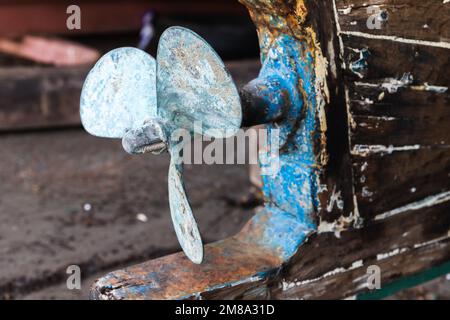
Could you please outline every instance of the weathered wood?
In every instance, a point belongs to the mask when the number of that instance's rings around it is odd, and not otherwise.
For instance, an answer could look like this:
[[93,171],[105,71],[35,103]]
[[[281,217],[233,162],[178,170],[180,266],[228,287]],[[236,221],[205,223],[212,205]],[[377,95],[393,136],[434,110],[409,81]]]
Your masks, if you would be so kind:
[[93,299],[109,300],[146,299],[154,299],[158,300],[165,299],[197,299],[203,296],[192,293],[204,292],[225,287],[234,287],[233,282],[255,282],[258,273],[263,273],[273,269],[280,263],[280,259],[271,252],[253,244],[246,243],[234,238],[205,245],[205,260],[201,265],[194,264],[181,252],[158,259],[153,260],[121,270],[111,272],[94,283],[91,295]]
[[323,109],[324,113],[321,117],[322,127],[325,137],[322,142],[326,158],[324,162],[320,179],[322,190],[319,194],[320,204],[318,215],[318,221],[333,221],[344,218],[351,224],[357,221],[349,218],[354,213],[352,170],[349,160],[350,148],[348,136],[349,126],[349,117],[345,102],[345,88],[343,84],[343,74],[339,69],[340,62],[338,53],[339,39],[336,34],[334,22],[333,5],[331,1],[306,1],[308,10],[314,13],[307,16],[308,21],[314,29],[323,55],[328,63],[327,70],[326,84],[328,88],[328,100],[324,101]]
[[[449,142],[450,130],[448,123],[450,94],[448,90],[450,79],[447,71],[450,65],[447,20],[450,5],[434,1],[420,3],[406,1],[336,1],[338,19],[341,32],[345,79],[350,119],[350,140],[356,199],[361,217],[370,220],[384,212],[418,202],[429,197],[437,197],[448,190],[450,183],[449,171],[450,151]],[[367,21],[367,7],[376,3],[390,16],[379,29],[369,30],[363,20]],[[423,28],[425,21],[434,28]],[[358,22],[349,26],[352,19]]]
[[[292,282],[283,282],[278,284],[271,296],[276,299],[288,299],[294,297],[301,299],[355,299],[360,295],[364,293],[376,293],[376,291],[367,289],[369,276],[368,267],[375,264],[371,262],[354,261],[356,262],[350,265],[332,270],[315,278],[308,278],[303,281],[294,279]],[[438,266],[447,262],[450,258],[450,245],[448,241],[410,250],[397,256],[397,250],[392,251],[393,256],[375,262],[381,271],[381,287],[386,286],[393,282],[403,278],[419,274],[423,271]],[[389,255],[389,251],[384,254]]]
[[[412,75],[415,84],[422,84],[426,83],[437,86],[448,86],[450,82],[448,73],[444,71],[450,66],[450,58],[448,54],[448,48],[410,43],[399,42],[392,39],[374,39],[363,37],[342,34],[342,38],[344,47],[344,60],[346,63],[345,75],[348,77],[347,81],[371,82],[370,80],[380,81],[386,78],[392,78],[400,80],[406,73]],[[364,81],[350,69],[351,65],[361,58],[361,50],[368,50],[368,56],[365,60],[363,71],[363,75]]]
[[[450,14],[450,6],[446,5],[445,1],[426,0],[422,1],[412,0],[338,0],[336,3],[339,15],[339,19],[342,31],[347,31],[360,32],[364,30],[372,34],[381,35],[387,35],[433,41],[448,41],[450,38],[450,21],[448,17]],[[380,29],[369,29],[366,25],[372,25],[374,21],[369,21],[371,16],[379,20],[380,25]],[[375,11],[376,8],[380,9]]]
[[350,90],[350,110],[353,122],[351,130],[353,146],[357,145],[391,145],[395,146],[410,145],[446,147],[450,147],[450,128],[447,120],[450,116],[450,94],[444,94],[433,92],[422,92],[421,87],[417,90],[409,88],[405,90],[401,89],[397,94],[393,95],[381,90],[372,88],[356,87],[355,90]]
[[370,221],[377,215],[387,211],[402,207],[410,203],[420,201],[431,196],[436,196],[447,191],[450,184],[450,178],[448,174],[450,170],[450,155],[447,148],[440,148],[428,149],[424,148],[419,150],[405,151],[398,151],[382,155],[376,154],[365,156],[354,156],[353,165],[355,177],[355,189],[361,216]]
[[0,68],[0,130],[21,129],[75,125],[79,124],[79,98],[81,89],[83,84],[83,80],[87,73],[87,67],[68,68],[22,67],[12,68]]
[[278,271],[271,279],[246,283],[241,286],[232,288],[224,288],[201,294],[204,299],[212,298],[216,299],[227,298],[262,299],[266,298],[285,299],[341,299],[372,291],[367,288],[367,268],[372,265],[378,265],[381,270],[381,279],[382,286],[402,277],[410,276],[432,267],[447,262],[450,258],[449,242],[450,236],[449,232],[450,220],[447,213],[450,208],[450,202],[435,207],[419,210],[413,210],[386,219],[364,228],[341,232],[338,237],[330,233],[323,233],[313,236],[299,248],[298,252],[285,267]]
[[[341,298],[363,291],[367,265],[376,264],[382,268],[383,282],[390,282],[450,260],[448,245],[450,222],[447,217],[449,209],[450,159],[448,115],[450,78],[448,72],[450,62],[448,16],[450,5],[437,1],[382,1],[333,0],[337,35],[341,39],[332,52],[341,52],[343,80],[348,111],[350,149],[355,197],[354,201],[360,229],[341,232],[341,238],[320,242],[321,234],[299,251],[297,260],[291,262],[287,273],[292,285],[279,286],[277,297]],[[381,25],[381,29],[369,30],[366,24],[369,17],[367,7],[374,4],[380,5],[381,13],[389,17]],[[344,219],[339,219],[331,224],[324,224],[324,230],[339,232],[348,222]],[[308,261],[308,246],[313,244],[322,257],[322,261]],[[329,258],[340,263],[326,264]],[[342,241],[342,250],[334,246]]]

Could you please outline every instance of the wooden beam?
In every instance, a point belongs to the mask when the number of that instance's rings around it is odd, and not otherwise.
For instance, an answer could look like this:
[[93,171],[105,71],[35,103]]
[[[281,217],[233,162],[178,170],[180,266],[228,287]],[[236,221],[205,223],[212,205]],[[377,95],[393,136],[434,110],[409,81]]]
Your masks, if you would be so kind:
[[[361,229],[348,230],[339,234],[321,233],[313,235],[299,249],[296,255],[285,266],[269,269],[277,264],[267,263],[270,254],[263,259],[257,255],[258,250],[247,256],[248,260],[243,260],[243,256],[231,261],[224,260],[222,264],[216,265],[207,261],[204,265],[197,266],[189,263],[182,253],[157,259],[122,270],[113,272],[95,282],[92,289],[92,299],[126,299],[175,298],[167,293],[178,293],[177,297],[204,299],[342,299],[373,291],[368,288],[368,267],[374,265],[380,267],[382,288],[402,278],[412,276],[425,270],[445,263],[450,260],[450,218],[448,214],[450,207],[450,200],[442,204],[418,210],[410,210],[369,225]],[[213,287],[224,278],[231,279],[241,276],[242,269],[249,280],[226,286]],[[222,246],[223,241],[207,246],[207,252],[212,249],[211,258],[221,260],[222,256],[216,252]],[[255,270],[251,268],[256,268],[270,275],[269,277],[250,277]],[[237,243],[230,239],[229,254],[233,255]],[[226,273],[233,268],[237,269],[231,276]],[[245,246],[239,246],[242,253],[247,251]],[[155,272],[153,277],[144,276],[150,272]],[[172,281],[181,277],[179,281]]]
[[[425,0],[419,2],[415,0],[344,0],[335,2],[338,10],[340,24],[343,31],[356,32],[366,32],[372,34],[393,36],[432,41],[448,41],[450,38],[450,22],[447,18],[450,14],[450,6],[443,1]],[[380,28],[369,29],[366,25],[377,21],[369,20],[371,16],[378,20]],[[380,18],[377,17],[381,14]]]
[[[0,131],[4,131],[67,126],[76,126],[80,125],[79,110],[79,102],[81,90],[85,78],[91,67],[91,65],[76,67],[66,68],[52,67],[18,67],[0,68],[0,83],[7,84],[0,87]],[[260,63],[256,60],[245,60],[226,63],[236,83],[242,85],[257,76]]]

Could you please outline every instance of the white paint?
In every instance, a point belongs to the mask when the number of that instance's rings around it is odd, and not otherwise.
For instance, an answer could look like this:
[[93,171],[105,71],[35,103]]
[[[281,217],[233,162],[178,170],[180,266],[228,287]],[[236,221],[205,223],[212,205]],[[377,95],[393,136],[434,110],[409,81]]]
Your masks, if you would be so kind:
[[297,286],[299,286],[316,282],[325,278],[346,272],[359,268],[363,266],[363,260],[359,260],[354,262],[353,262],[351,266],[347,268],[340,267],[326,273],[321,276],[316,278],[299,281],[296,280],[292,282],[287,282],[283,280],[282,283],[282,287],[283,291],[285,291]]
[[382,220],[393,216],[399,214],[409,211],[414,210],[418,210],[424,208],[431,207],[445,202],[450,200],[450,190],[439,194],[427,197],[419,201],[411,203],[407,205],[397,208],[375,216],[374,220]]
[[364,118],[375,120],[388,121],[393,121],[398,119],[394,117],[382,116],[364,116]]
[[381,253],[377,254],[377,261],[386,259],[394,256],[405,252],[409,250],[408,248],[397,248],[393,250],[385,253]]
[[[348,87],[346,85],[345,90],[345,96],[346,106],[348,118],[348,124],[349,128],[351,128],[355,129],[357,125],[353,118],[351,111],[350,102],[350,96]],[[351,135],[348,135],[348,141],[350,145],[351,143],[351,138],[350,140]]]
[[380,83],[355,82],[355,85],[358,86],[374,88],[379,88],[387,90],[388,93],[397,93],[400,88],[404,88],[407,87],[413,83],[413,76],[409,73],[404,73],[402,77],[403,78],[398,79],[392,78],[388,78],[384,79],[384,82]]
[[[318,234],[323,233],[333,232],[336,238],[340,238],[342,232],[348,229],[349,226],[353,226],[353,228],[360,228],[362,225],[362,219],[359,214],[357,207],[357,202],[354,203],[355,208],[354,212],[351,212],[349,216],[341,216],[333,222],[322,221],[321,219],[317,229]],[[355,196],[353,201],[356,201],[356,198]]]
[[416,86],[411,86],[411,89],[419,91],[426,91],[438,93],[444,93],[448,91],[448,87],[442,86],[430,85],[427,83],[422,84],[424,85]]
[[396,42],[410,44],[414,45],[418,45],[448,49],[450,49],[450,43],[446,42],[436,42],[421,40],[404,38],[395,36],[381,35],[370,34],[357,31],[340,31],[340,34],[371,39],[383,40]]
[[333,191],[330,197],[330,199],[326,209],[329,212],[331,212],[336,204],[336,205],[339,210],[343,210],[344,204],[343,199],[342,201],[341,191],[336,191],[336,186],[334,186],[333,189]]
[[450,238],[449,237],[447,234],[447,236],[443,236],[432,240],[421,243],[415,244],[414,246],[415,250],[417,248],[421,248],[427,246],[433,245],[439,242]]
[[352,9],[353,5],[351,5],[346,8],[342,9],[338,9],[339,13],[344,14],[342,15],[347,15],[351,13],[352,11]]
[[[431,85],[425,82],[424,84],[420,85],[412,85],[413,81],[413,76],[409,73],[405,73],[400,79],[390,78],[384,79],[384,82],[380,83],[355,82],[355,85],[364,87],[385,89],[387,92],[392,94],[397,92],[401,88],[409,88],[412,90],[433,92],[441,94],[448,91],[448,87],[444,86]],[[379,100],[382,100],[384,97],[384,91],[379,95]]]
[[374,101],[368,98],[365,98],[364,101],[365,104],[374,104]]
[[366,163],[365,161],[361,167],[361,172],[363,172],[367,169],[368,165],[367,161]]
[[363,157],[367,156],[371,154],[390,154],[394,152],[418,150],[422,147],[419,145],[393,146],[393,145],[388,146],[380,145],[365,145],[355,144],[351,152],[352,155],[363,156]]

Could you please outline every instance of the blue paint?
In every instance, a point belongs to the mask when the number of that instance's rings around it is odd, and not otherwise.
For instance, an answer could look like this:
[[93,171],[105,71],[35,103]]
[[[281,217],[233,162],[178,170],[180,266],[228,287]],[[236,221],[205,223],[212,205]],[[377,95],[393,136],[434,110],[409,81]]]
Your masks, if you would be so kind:
[[361,78],[363,78],[365,73],[367,72],[368,67],[368,63],[367,61],[370,56],[370,52],[368,49],[364,48],[359,51],[359,57],[357,60],[350,63],[349,68],[353,73],[357,75]]
[[[318,139],[317,109],[315,86],[314,57],[307,45],[290,36],[282,34],[273,41],[271,46],[263,57],[263,65],[258,79],[252,83],[267,83],[265,92],[261,93],[262,97],[275,97],[271,100],[265,98],[269,103],[268,107],[271,114],[276,114],[280,108],[286,108],[286,99],[280,101],[279,97],[280,87],[288,93],[288,107],[281,122],[268,124],[269,135],[276,129],[280,129],[281,151],[279,160],[281,166],[278,174],[262,176],[263,184],[263,191],[266,201],[264,209],[253,218],[244,240],[256,242],[261,245],[275,251],[285,260],[292,256],[309,233],[316,229],[314,214],[318,205],[317,188],[318,167],[314,147]],[[278,83],[279,87],[273,87],[273,83]]]

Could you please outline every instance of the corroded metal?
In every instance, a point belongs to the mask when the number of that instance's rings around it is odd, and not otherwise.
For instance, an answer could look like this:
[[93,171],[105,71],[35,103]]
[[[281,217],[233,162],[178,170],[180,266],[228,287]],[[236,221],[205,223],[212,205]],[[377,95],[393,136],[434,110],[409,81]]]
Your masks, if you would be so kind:
[[168,183],[170,212],[176,234],[181,246],[183,250],[192,262],[199,264],[203,261],[203,247],[202,242],[196,221],[195,221],[184,187],[182,171],[183,170],[182,165],[177,163],[177,159],[178,155],[176,150],[171,149],[169,152],[171,153],[171,159],[169,169]]
[[122,138],[127,131],[140,128],[144,122],[157,116],[156,77],[156,63],[155,59],[143,51],[133,48],[119,48],[111,51],[102,57],[91,70],[84,83],[80,101],[80,115],[83,126],[90,134],[101,137],[116,138]]
[[214,51],[200,36],[189,30],[179,27],[173,27],[166,30],[161,37],[158,47],[157,61],[142,50],[131,48],[120,48],[107,53],[94,67],[87,77],[82,93],[80,111],[83,125],[91,134],[103,137],[121,138],[124,149],[130,153],[159,152],[168,149],[171,156],[168,183],[171,216],[178,239],[183,250],[192,262],[201,264],[203,257],[202,240],[184,189],[179,150],[181,142],[171,137],[174,131],[180,129],[186,130],[191,134],[203,134],[216,138],[230,137],[240,128],[242,117],[239,95],[235,86],[222,61]]
[[241,127],[242,114],[239,96],[233,81],[220,58],[210,46],[199,36],[190,30],[179,27],[171,27],[162,34],[159,42],[157,56],[157,70],[158,112],[161,119],[167,120],[167,126],[173,129],[182,128],[200,134],[206,134],[212,137],[219,138],[233,135]]

